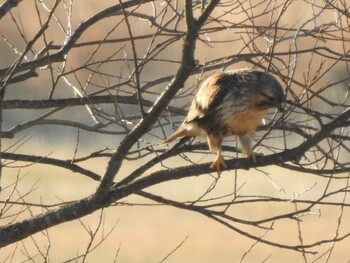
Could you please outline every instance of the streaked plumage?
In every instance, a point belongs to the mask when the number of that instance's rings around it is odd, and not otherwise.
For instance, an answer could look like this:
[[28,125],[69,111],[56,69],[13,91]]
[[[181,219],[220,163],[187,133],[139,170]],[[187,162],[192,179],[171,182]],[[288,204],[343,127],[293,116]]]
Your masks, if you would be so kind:
[[199,136],[206,137],[211,151],[218,151],[217,158],[210,167],[220,172],[222,166],[227,167],[222,156],[222,144],[223,138],[233,135],[237,135],[240,141],[244,153],[255,162],[256,160],[256,155],[251,148],[251,140],[254,135],[259,124],[269,108],[276,108],[281,109],[284,98],[284,92],[278,81],[270,74],[255,70],[245,69],[230,72],[213,74],[204,81],[194,98],[186,119],[176,132],[164,141],[164,143],[169,143],[179,137],[192,137]]

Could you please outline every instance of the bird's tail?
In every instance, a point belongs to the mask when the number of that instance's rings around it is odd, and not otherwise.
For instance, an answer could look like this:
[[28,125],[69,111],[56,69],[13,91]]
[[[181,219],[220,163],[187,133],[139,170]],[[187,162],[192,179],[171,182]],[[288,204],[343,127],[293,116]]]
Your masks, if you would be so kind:
[[169,137],[161,143],[164,144],[169,143],[180,137],[188,136],[187,135],[188,131],[187,130],[184,126],[182,127],[181,127]]

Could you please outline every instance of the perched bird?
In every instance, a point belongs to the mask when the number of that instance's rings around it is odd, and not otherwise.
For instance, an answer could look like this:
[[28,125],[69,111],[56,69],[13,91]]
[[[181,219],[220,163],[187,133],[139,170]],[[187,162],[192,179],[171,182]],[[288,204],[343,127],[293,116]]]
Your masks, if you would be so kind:
[[207,78],[202,84],[194,98],[187,116],[185,120],[175,133],[166,139],[163,143],[169,143],[179,137],[194,137],[199,136],[206,137],[211,151],[217,151],[217,157],[210,167],[218,172],[222,171],[220,166],[227,167],[222,154],[222,142],[225,137],[233,135],[237,135],[241,143],[243,152],[251,159],[255,162],[257,154],[253,152],[251,145],[251,141],[255,134],[257,128],[269,108],[277,108],[282,111],[282,104],[284,100],[284,91],[280,84],[272,75],[268,73],[250,69],[243,69],[224,73],[216,73]]

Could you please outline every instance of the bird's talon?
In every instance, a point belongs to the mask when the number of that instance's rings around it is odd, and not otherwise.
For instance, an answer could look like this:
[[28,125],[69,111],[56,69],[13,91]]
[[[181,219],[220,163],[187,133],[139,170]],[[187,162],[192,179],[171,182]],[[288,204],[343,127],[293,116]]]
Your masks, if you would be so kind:
[[216,170],[219,174],[221,171],[221,166],[224,166],[222,167],[227,168],[227,166],[223,158],[217,158],[212,164],[210,167],[212,170]]
[[261,153],[250,152],[252,153],[248,154],[248,159],[251,159],[255,164],[257,160],[257,157],[263,156],[263,154]]

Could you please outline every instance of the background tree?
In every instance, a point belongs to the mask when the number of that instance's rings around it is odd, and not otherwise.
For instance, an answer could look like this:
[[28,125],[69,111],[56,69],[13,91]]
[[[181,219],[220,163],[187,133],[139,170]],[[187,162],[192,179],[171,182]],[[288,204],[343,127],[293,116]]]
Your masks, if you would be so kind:
[[[345,219],[349,213],[349,183],[350,161],[349,54],[350,20],[349,5],[346,0],[262,1],[162,1],[120,0],[113,5],[108,1],[33,1],[7,0],[0,6],[1,32],[1,103],[1,159],[0,258],[7,262],[23,260],[46,261],[85,261],[103,257],[111,261],[138,261],[123,244],[123,240],[136,235],[139,258],[160,262],[185,259],[213,262],[213,258],[222,262],[259,260],[279,261],[281,257],[306,262],[324,261],[329,262],[350,260],[347,245],[350,229]],[[197,139],[185,145],[168,146],[159,144],[182,122],[199,83],[212,72],[229,70],[243,67],[255,68],[274,74],[285,87],[287,99],[283,115],[271,111],[259,129],[255,148],[265,155],[253,163],[242,156],[234,138],[225,141],[224,147],[228,168],[219,176],[209,168],[213,158],[204,141]],[[141,225],[154,229],[148,233],[164,234],[152,248],[147,234],[143,241]],[[75,245],[62,248],[60,243],[70,235]],[[193,234],[195,227],[201,234]]]

